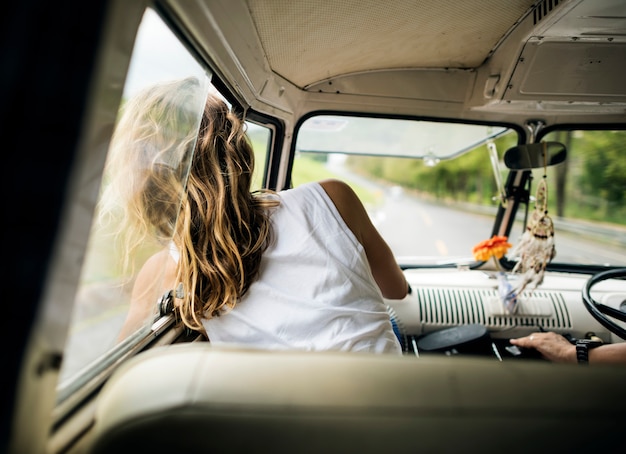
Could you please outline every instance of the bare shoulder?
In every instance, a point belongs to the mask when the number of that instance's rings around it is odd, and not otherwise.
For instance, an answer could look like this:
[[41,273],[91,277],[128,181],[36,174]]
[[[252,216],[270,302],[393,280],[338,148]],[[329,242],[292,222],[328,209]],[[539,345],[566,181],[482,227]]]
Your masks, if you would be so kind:
[[174,260],[171,256],[168,249],[165,249],[154,254],[147,259],[137,277],[138,283],[145,286],[151,285],[155,281],[157,277],[165,277],[165,279],[170,280],[175,274],[176,264]]
[[172,259],[168,249],[164,249],[154,254],[147,259],[143,267],[149,271],[162,270],[164,266],[167,266],[170,262],[170,258],[173,263],[173,259]]
[[319,182],[319,183],[335,204],[335,205],[340,204],[347,202],[354,202],[354,200],[358,200],[358,197],[351,187],[343,181],[336,179],[327,179]]
[[328,195],[336,207],[344,221],[356,236],[359,241],[363,244],[363,229],[367,227],[369,223],[369,217],[363,205],[354,190],[346,183],[340,180],[334,179],[329,179],[318,182]]

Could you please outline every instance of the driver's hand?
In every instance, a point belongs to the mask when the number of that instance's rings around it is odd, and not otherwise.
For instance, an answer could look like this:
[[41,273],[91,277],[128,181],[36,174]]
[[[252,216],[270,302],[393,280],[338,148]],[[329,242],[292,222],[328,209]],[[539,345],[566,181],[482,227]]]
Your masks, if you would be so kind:
[[525,348],[535,348],[546,359],[555,362],[562,362],[577,363],[576,352],[576,347],[572,344],[563,336],[553,332],[535,332],[528,336],[510,340],[510,344]]

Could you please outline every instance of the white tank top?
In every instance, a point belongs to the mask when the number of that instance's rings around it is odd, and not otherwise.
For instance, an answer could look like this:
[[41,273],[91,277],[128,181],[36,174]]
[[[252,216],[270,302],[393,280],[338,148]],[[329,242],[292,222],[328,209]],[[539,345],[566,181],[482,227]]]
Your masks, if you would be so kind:
[[259,276],[232,311],[202,322],[213,344],[241,344],[246,346],[271,349],[300,349],[310,351],[330,350],[372,352],[391,352],[401,354],[401,346],[395,334],[379,288],[375,282],[363,247],[341,217],[333,202],[318,183],[310,183],[278,193],[281,203],[271,214],[273,241],[262,256]]

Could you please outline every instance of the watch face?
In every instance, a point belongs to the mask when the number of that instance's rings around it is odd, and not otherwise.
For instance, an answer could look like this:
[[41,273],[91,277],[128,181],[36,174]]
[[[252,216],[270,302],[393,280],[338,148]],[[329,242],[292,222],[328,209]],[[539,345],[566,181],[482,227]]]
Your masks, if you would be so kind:
[[578,339],[576,343],[578,345],[586,345],[587,348],[594,348],[603,344],[603,342],[589,339]]

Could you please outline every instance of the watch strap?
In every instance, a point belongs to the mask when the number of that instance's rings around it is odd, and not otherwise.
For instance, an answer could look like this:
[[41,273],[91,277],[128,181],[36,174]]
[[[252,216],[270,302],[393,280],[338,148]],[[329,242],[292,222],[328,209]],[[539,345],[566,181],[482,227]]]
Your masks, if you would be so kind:
[[589,339],[578,339],[576,342],[576,356],[578,364],[588,364],[589,360],[589,349],[594,348],[602,344],[603,342]]

